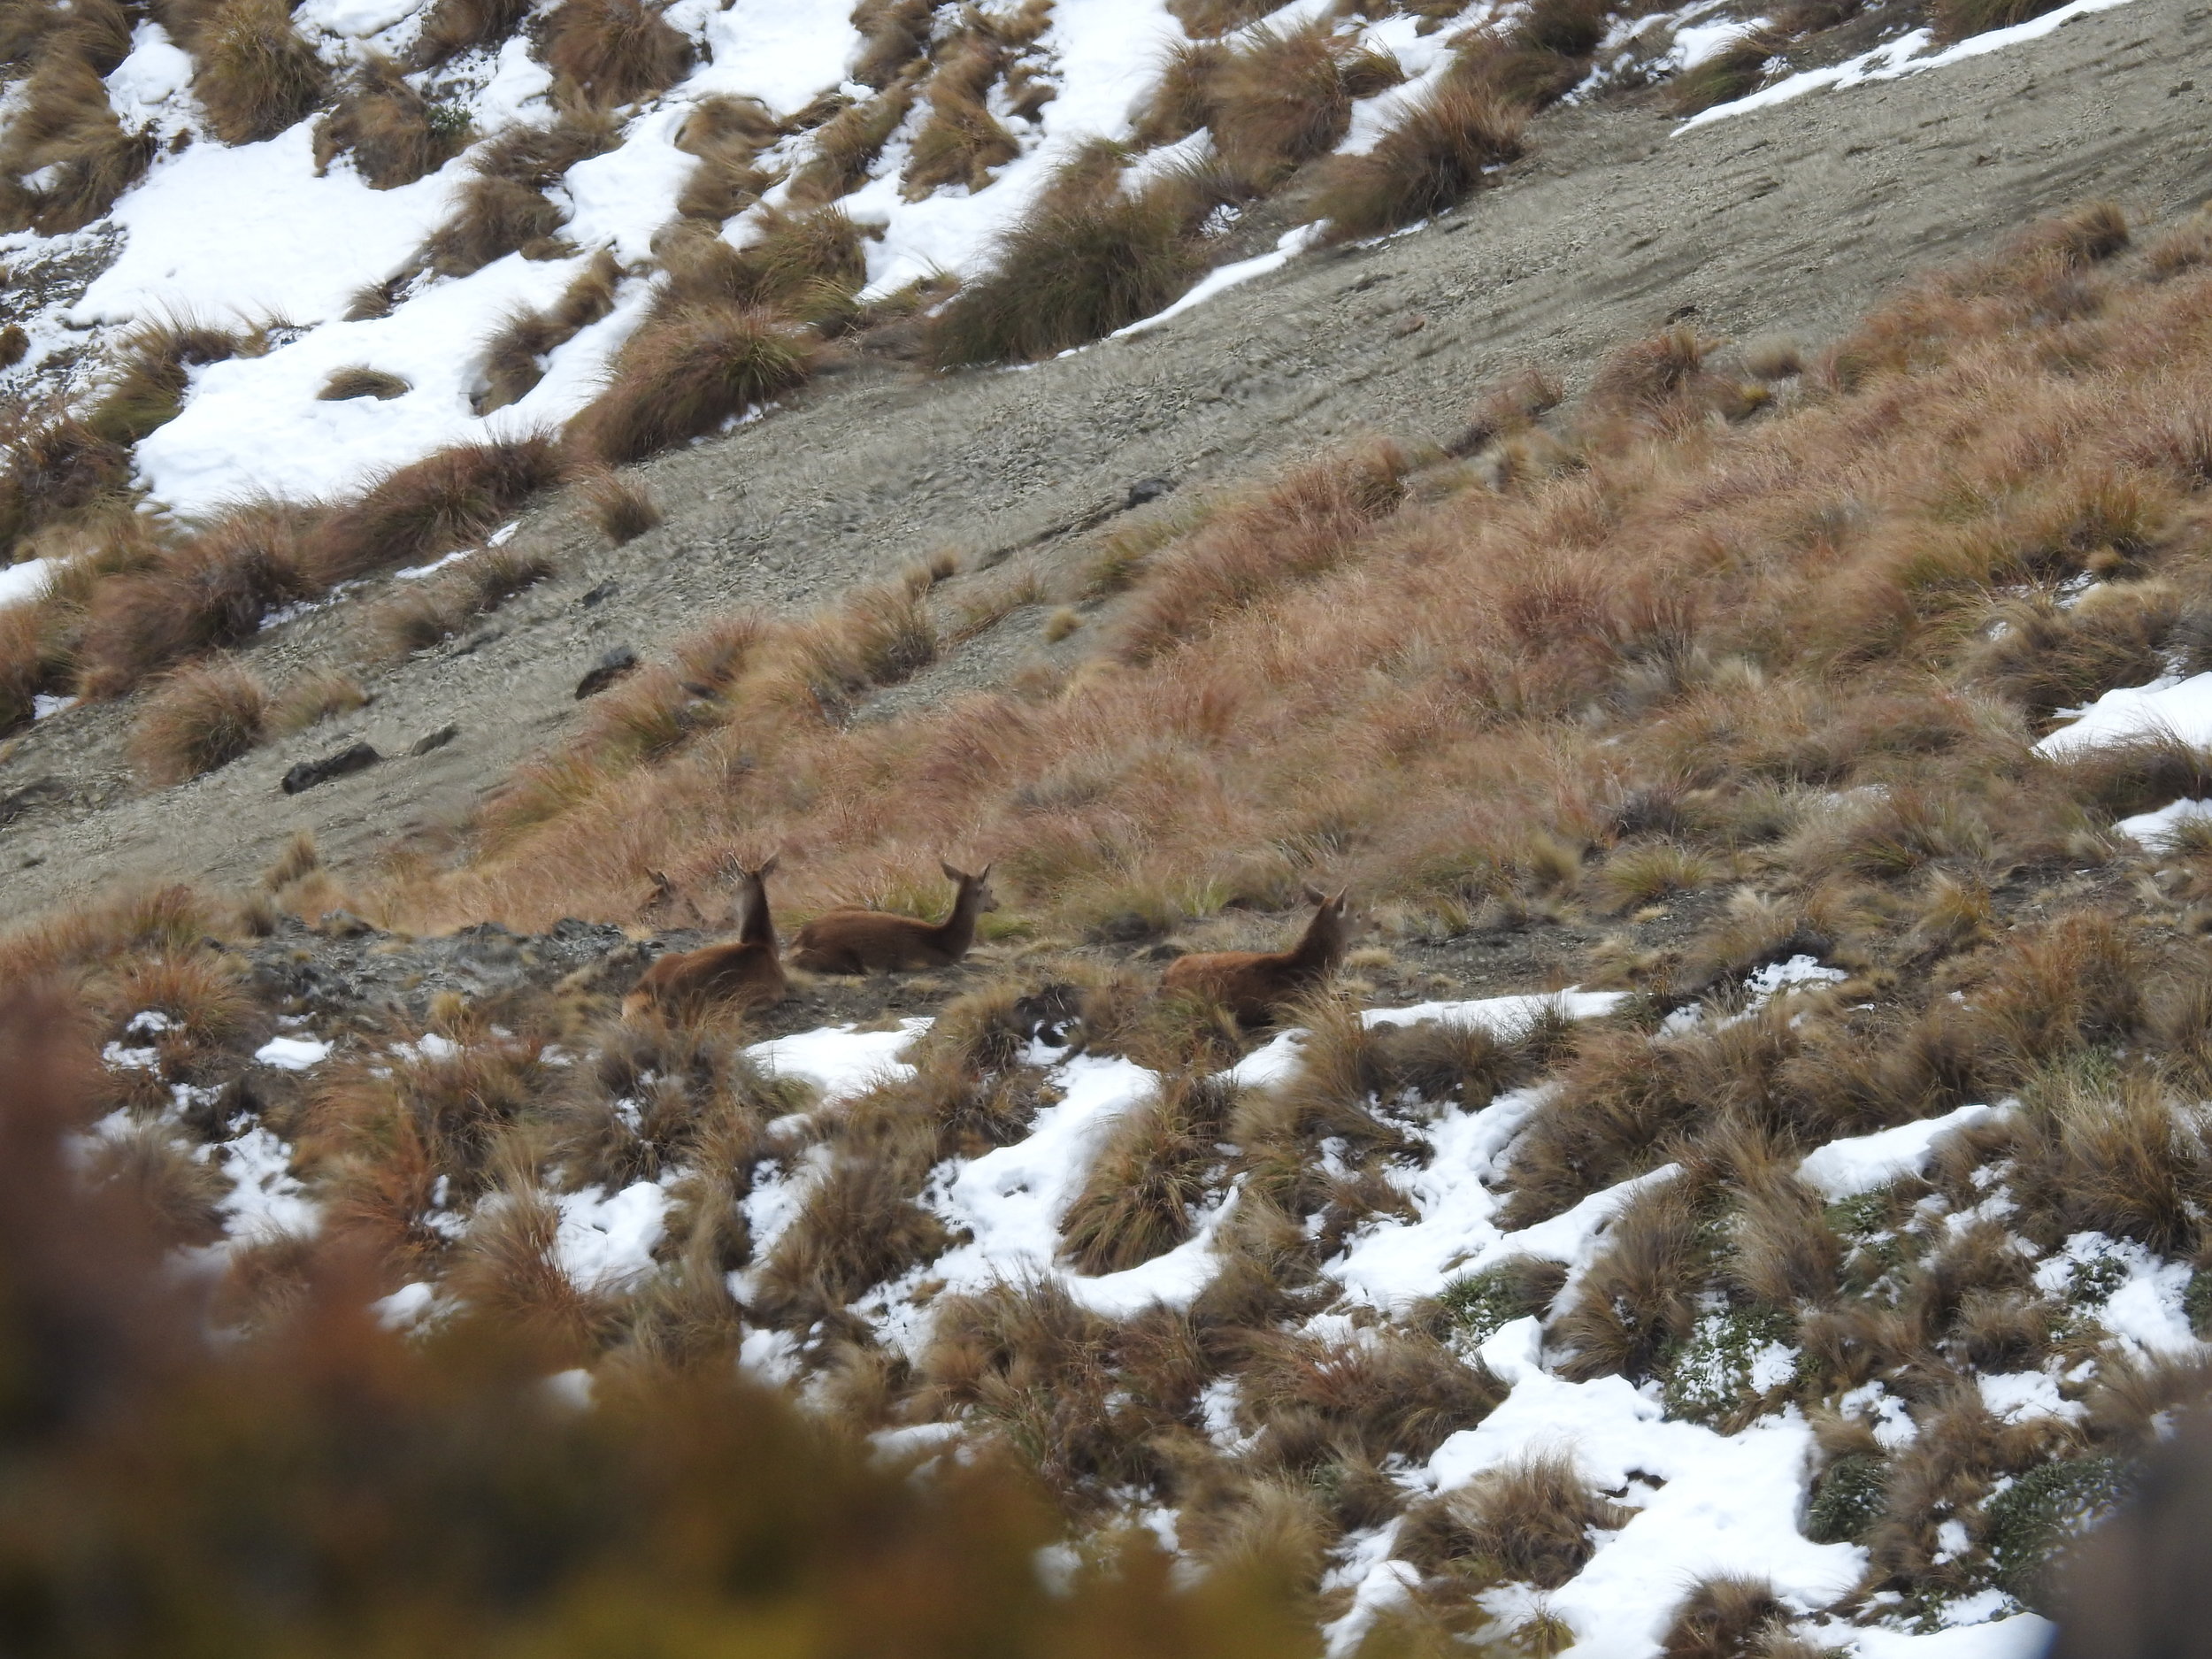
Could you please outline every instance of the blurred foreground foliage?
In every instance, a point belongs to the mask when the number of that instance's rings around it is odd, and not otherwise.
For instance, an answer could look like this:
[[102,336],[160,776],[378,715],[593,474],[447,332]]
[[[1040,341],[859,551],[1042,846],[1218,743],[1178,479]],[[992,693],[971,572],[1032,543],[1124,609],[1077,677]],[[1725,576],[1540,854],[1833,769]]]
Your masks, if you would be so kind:
[[1148,1539],[1061,1583],[1039,1564],[1058,1536],[1050,1511],[1018,1474],[987,1462],[914,1478],[726,1366],[603,1376],[589,1407],[547,1383],[548,1358],[514,1333],[462,1317],[422,1340],[387,1333],[369,1310],[372,1281],[334,1253],[286,1316],[251,1338],[213,1329],[196,1277],[157,1250],[143,1217],[116,1191],[84,1191],[67,1141],[84,1123],[89,1053],[60,1002],[19,991],[0,1002],[0,1651],[16,1658],[121,1654],[212,1659],[273,1655],[722,1656],[1280,1655],[1316,1651],[1297,1597],[1263,1570],[1179,1589]]

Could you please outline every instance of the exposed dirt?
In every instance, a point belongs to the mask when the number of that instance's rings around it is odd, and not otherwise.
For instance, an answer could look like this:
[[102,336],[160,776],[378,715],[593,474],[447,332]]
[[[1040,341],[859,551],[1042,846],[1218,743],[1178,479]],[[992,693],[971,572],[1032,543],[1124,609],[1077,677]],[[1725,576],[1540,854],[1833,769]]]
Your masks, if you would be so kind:
[[[1025,570],[1064,581],[1095,530],[1125,512],[1139,480],[1166,479],[1176,493],[1141,512],[1368,429],[1427,439],[1454,434],[1479,387],[1530,361],[1578,381],[1607,349],[1683,315],[1716,334],[1831,337],[1909,272],[1987,248],[2029,217],[2104,196],[2147,219],[2193,206],[2212,191],[2212,8],[2199,0],[2133,0],[2032,43],[1895,82],[1811,96],[1671,137],[1672,120],[1652,107],[1560,111],[1537,124],[1531,157],[1456,215],[1376,247],[1310,256],[1148,333],[1027,370],[932,377],[858,354],[769,418],[641,469],[667,514],[662,527],[611,550],[561,502],[530,515],[518,541],[551,555],[559,573],[461,639],[365,675],[374,703],[182,787],[142,794],[121,758],[132,705],[74,709],[41,724],[0,756],[0,923],[122,881],[182,879],[239,884],[267,865],[296,829],[310,829],[341,873],[411,834],[439,834],[465,821],[485,788],[573,727],[577,678],[613,645],[650,656],[705,618],[743,605],[796,611],[941,549],[958,551],[968,572],[940,590],[952,607]],[[1018,608],[894,697],[895,707],[1004,678],[1044,646],[1034,604]],[[370,589],[265,634],[248,657],[273,686],[344,650]],[[394,759],[294,797],[278,791],[286,769],[360,738]],[[422,757],[405,757],[417,739],[452,724],[458,738]]]

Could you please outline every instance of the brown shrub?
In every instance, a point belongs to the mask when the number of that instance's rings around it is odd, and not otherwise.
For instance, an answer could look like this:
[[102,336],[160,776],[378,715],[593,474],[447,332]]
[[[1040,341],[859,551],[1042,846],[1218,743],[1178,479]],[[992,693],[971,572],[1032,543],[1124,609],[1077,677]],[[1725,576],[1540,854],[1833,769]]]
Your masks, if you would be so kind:
[[352,502],[335,510],[317,527],[309,547],[309,565],[319,583],[329,585],[401,565],[419,565],[491,534],[540,492],[558,486],[565,473],[558,443],[546,435],[534,434],[449,448],[386,473]]
[[124,447],[97,434],[85,421],[66,413],[42,419],[36,412],[19,407],[0,415],[0,440],[4,440],[5,461],[0,471],[0,548],[11,549],[22,538],[45,526],[94,507],[123,499],[129,488],[130,460]]
[[1133,136],[1140,144],[1150,147],[1176,143],[1210,124],[1214,116],[1213,81],[1228,58],[1225,48],[1209,41],[1179,41],[1170,47],[1151,92],[1135,119]]
[[940,186],[958,185],[974,192],[988,187],[991,172],[1019,154],[1019,146],[988,108],[987,94],[1002,75],[1007,56],[1003,46],[986,35],[971,32],[943,54],[928,82],[927,113],[916,136],[902,177],[902,195],[918,201]]
[[846,107],[814,131],[809,153],[795,173],[786,197],[793,206],[803,209],[832,203],[865,183],[869,171],[910,111],[916,94],[917,73],[910,70],[873,97]]
[[745,304],[695,301],[678,305],[644,324],[616,358],[610,387],[570,425],[571,440],[582,453],[611,465],[639,460],[679,442],[701,434],[803,384],[812,369],[817,343],[810,334],[767,311]]
[[1441,213],[1472,194],[1490,170],[1521,156],[1525,110],[1480,84],[1449,78],[1410,104],[1369,152],[1331,161],[1313,204],[1314,217],[1327,220],[1331,237],[1361,241]]
[[270,611],[319,593],[322,585],[307,569],[304,543],[313,526],[312,515],[284,503],[264,501],[232,509],[162,558],[151,571],[103,583],[95,594],[81,652],[81,682],[90,696],[119,696],[148,675],[207,651],[234,648],[251,639]]
[[329,73],[309,44],[293,29],[283,0],[222,0],[191,33],[188,44],[196,63],[193,86],[217,136],[226,144],[244,144],[270,139],[310,114],[325,96]]
[[437,169],[465,148],[469,135],[464,122],[434,119],[431,105],[403,78],[399,65],[373,54],[357,67],[326,116],[316,126],[313,151],[319,171],[325,170],[339,155],[350,154],[357,172],[374,188],[389,189],[415,181]]
[[115,373],[87,416],[87,424],[100,436],[121,446],[132,445],[179,414],[188,380],[187,368],[220,361],[252,349],[254,342],[230,332],[183,317],[142,323],[126,334],[117,348]]
[[613,1312],[602,1299],[579,1288],[559,1267],[554,1248],[559,1228],[559,1211],[544,1194],[518,1183],[503,1188],[480,1206],[442,1284],[470,1312],[524,1334],[554,1360],[588,1361],[611,1332]]
[[114,1188],[148,1218],[157,1238],[172,1246],[191,1247],[207,1245],[222,1236],[223,1225],[219,1204],[228,1190],[219,1168],[196,1156],[196,1150],[165,1124],[141,1121],[117,1133],[104,1135],[91,1144],[84,1174],[96,1186]]
[[853,69],[853,78],[879,91],[924,53],[929,41],[933,0],[859,0],[853,12],[853,23],[865,42]]
[[388,650],[403,655],[423,649],[458,633],[471,620],[495,609],[552,573],[552,563],[542,556],[501,547],[475,554],[440,574],[405,584],[402,591],[382,603],[367,620],[370,632]]
[[[157,143],[151,132],[127,134],[111,110],[101,76],[114,66],[112,31],[119,27],[127,50],[129,18],[110,2],[46,19],[42,49],[0,143],[0,179],[6,186],[0,201],[0,223],[50,235],[81,228],[103,215],[150,163]],[[31,175],[42,175],[35,188],[19,181]]]
[[720,223],[755,203],[771,178],[755,165],[759,150],[780,136],[779,125],[765,107],[749,98],[714,96],[702,101],[687,115],[673,142],[699,159],[679,195],[677,211],[681,217]]
[[2130,1074],[2113,1086],[2069,1080],[2032,1093],[2032,1132],[2021,1153],[2020,1189],[2039,1215],[2049,1217],[2062,1233],[2093,1229],[2137,1241],[2166,1256],[2186,1255],[2194,1246],[2212,1184],[2212,1160],[2200,1117],[2180,1108],[2155,1079]]
[[1744,96],[1758,88],[1767,68],[1784,45],[1781,36],[1770,30],[1760,30],[1730,45],[1696,66],[1676,76],[1670,88],[1670,104],[1676,116],[1689,116]]
[[543,50],[548,65],[601,107],[626,104],[666,89],[682,76],[693,58],[690,42],[664,20],[658,8],[641,0],[565,0],[548,19]]
[[1994,29],[2012,27],[2055,9],[2062,0],[1937,0],[1931,10],[1939,39],[1949,42]]
[[1450,1434],[1479,1423],[1503,1397],[1505,1388],[1486,1370],[1426,1336],[1384,1327],[1335,1343],[1296,1336],[1255,1333],[1251,1358],[1240,1374],[1238,1409],[1254,1429],[1263,1431],[1262,1455],[1288,1467],[1312,1468],[1335,1455],[1340,1445],[1354,1446],[1378,1460],[1394,1454],[1425,1460]]
[[134,725],[130,740],[134,761],[142,776],[157,786],[176,784],[219,768],[252,749],[265,736],[268,699],[265,688],[256,676],[232,663],[218,662],[176,671],[150,695]]

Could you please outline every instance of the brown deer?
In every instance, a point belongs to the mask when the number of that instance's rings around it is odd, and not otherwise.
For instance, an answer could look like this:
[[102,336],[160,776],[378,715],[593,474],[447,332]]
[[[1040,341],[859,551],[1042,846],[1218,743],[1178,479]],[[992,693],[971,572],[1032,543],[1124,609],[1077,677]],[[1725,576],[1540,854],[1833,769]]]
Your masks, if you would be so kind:
[[646,972],[622,1006],[626,1019],[651,1008],[670,1013],[695,1012],[718,1002],[757,1007],[782,1000],[788,992],[765,890],[765,879],[777,868],[778,857],[772,856],[756,870],[735,866],[742,883],[741,915],[735,941],[660,957]]
[[856,909],[833,910],[811,919],[794,936],[794,964],[812,972],[844,973],[912,971],[949,966],[963,959],[973,943],[977,916],[998,908],[987,881],[991,865],[972,875],[945,863],[940,868],[958,887],[952,908],[943,922],[933,924],[899,914]]
[[1318,907],[1304,934],[1290,950],[1271,953],[1244,952],[1194,953],[1171,962],[1161,981],[1162,991],[1201,997],[1220,1003],[1245,1025],[1266,1024],[1289,1001],[1327,985],[1346,954],[1353,929],[1347,887],[1331,897],[1309,886],[1305,895]]

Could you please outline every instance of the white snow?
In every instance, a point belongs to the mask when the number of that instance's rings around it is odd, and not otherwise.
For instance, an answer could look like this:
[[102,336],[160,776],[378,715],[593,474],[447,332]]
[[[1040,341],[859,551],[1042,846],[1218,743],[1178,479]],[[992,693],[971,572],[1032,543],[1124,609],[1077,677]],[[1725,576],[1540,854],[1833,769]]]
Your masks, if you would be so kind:
[[597,1188],[553,1197],[560,1217],[554,1250],[558,1266],[579,1288],[589,1292],[611,1292],[628,1287],[652,1270],[652,1251],[664,1235],[668,1194],[662,1184],[641,1181],[611,1194]]
[[0,607],[32,602],[42,596],[50,586],[58,572],[59,560],[34,558],[9,566],[0,566]]
[[255,1052],[254,1058],[258,1063],[288,1071],[306,1071],[326,1060],[332,1051],[333,1044],[309,1038],[278,1036],[271,1039]]
[[819,92],[840,85],[862,42],[843,5],[794,4],[794,0],[738,0],[726,10],[711,14],[703,31],[710,61],[683,85],[682,94],[696,96],[721,95],[756,97],[780,115],[787,115],[808,104]]
[[320,1227],[319,1210],[290,1171],[291,1148],[258,1124],[212,1149],[212,1156],[232,1184],[231,1193],[219,1202],[227,1232],[234,1243],[249,1243],[284,1235],[311,1235]]
[[2053,1377],[2041,1371],[1979,1375],[1975,1380],[1985,1404],[2001,1422],[2015,1423],[2039,1417],[2055,1417],[2075,1422],[2085,1417],[2085,1409],[2078,1402],[2063,1399]]
[[1929,29],[1916,29],[1842,64],[1798,73],[1736,100],[1699,112],[1675,129],[1676,135],[1716,120],[1783,103],[1813,91],[1847,88],[1871,82],[1893,80],[1951,65],[2046,36],[2077,18],[2127,4],[2129,0],[2072,0],[2070,4],[2027,22],[1970,36],[1943,50],[1920,56],[1934,39]]
[[896,1057],[932,1023],[925,1018],[907,1018],[891,1032],[861,1032],[849,1025],[818,1030],[754,1044],[745,1052],[769,1074],[800,1077],[818,1087],[824,1105],[836,1104],[858,1095],[879,1081],[912,1076],[914,1069]]
[[435,1286],[426,1281],[415,1281],[372,1303],[371,1310],[387,1329],[405,1330],[415,1328],[430,1314],[436,1299]]
[[2167,848],[2180,832],[2189,825],[2212,820],[2212,800],[2181,799],[2154,810],[2135,815],[2119,821],[2116,827],[2149,850],[2162,850]]
[[1124,338],[1147,333],[1226,290],[1281,268],[1296,254],[1309,249],[1319,240],[1321,227],[1306,225],[1284,233],[1272,252],[1217,268],[1180,297],[1161,311],[1115,331],[1110,338]]
[[1947,1134],[1995,1117],[2000,1109],[1984,1104],[1969,1104],[1943,1114],[1865,1135],[1835,1140],[1809,1155],[1800,1163],[1799,1177],[1832,1202],[1874,1191],[1899,1179],[1924,1172],[1936,1142]]
[[2165,676],[2141,687],[2113,689],[2084,709],[2062,711],[2078,717],[2035,744],[2036,753],[2058,760],[2091,749],[2149,736],[2171,735],[2193,747],[2212,746],[2212,672],[2185,678]]

